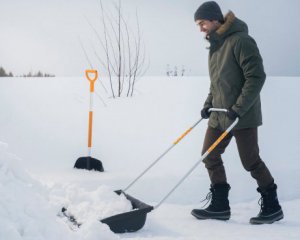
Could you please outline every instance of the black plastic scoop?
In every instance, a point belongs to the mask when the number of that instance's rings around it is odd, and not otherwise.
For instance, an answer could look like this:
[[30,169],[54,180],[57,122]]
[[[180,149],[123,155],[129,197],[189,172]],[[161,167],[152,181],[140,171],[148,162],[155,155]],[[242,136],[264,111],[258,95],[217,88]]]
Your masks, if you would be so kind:
[[132,206],[132,211],[127,212],[111,216],[100,220],[103,223],[107,224],[114,233],[118,233],[133,232],[137,231],[143,227],[146,221],[147,213],[153,211],[154,207],[147,204],[138,200],[127,194],[121,190],[117,190],[116,193],[120,195],[121,193],[125,195],[126,198],[131,202]]

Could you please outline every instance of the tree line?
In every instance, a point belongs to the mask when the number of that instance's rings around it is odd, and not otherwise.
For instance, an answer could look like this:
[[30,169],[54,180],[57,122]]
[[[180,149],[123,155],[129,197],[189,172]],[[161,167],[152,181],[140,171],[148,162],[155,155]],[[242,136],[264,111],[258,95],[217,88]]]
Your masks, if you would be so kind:
[[[39,71],[35,73],[30,72],[26,74],[23,74],[17,77],[55,77],[55,75],[47,73],[43,73],[40,71]],[[1,65],[0,67],[0,77],[14,77],[13,73],[11,72],[7,73],[3,67]]]
[[0,77],[13,77],[13,76],[12,72],[10,72],[7,74],[3,67],[0,67]]

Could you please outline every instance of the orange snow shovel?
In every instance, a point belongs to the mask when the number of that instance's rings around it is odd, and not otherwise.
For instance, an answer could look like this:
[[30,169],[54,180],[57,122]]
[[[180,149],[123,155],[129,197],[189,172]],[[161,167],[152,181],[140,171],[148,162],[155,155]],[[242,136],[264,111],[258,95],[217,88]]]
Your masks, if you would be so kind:
[[[98,77],[98,73],[97,70],[86,70],[85,73],[87,79],[89,80],[90,84],[90,103],[89,116],[88,137],[88,156],[78,158],[73,168],[92,170],[103,172],[104,170],[103,166],[101,161],[91,157],[92,141],[92,134],[93,114],[93,105],[94,85]],[[90,77],[90,74],[93,74],[93,78]]]

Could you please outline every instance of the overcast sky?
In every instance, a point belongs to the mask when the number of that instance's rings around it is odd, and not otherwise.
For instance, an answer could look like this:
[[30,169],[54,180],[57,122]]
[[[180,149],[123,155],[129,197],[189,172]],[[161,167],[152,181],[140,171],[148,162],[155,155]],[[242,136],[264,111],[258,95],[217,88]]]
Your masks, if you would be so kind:
[[[97,28],[101,28],[100,17],[100,0],[0,0],[1,13],[0,18],[0,65],[8,71],[12,71],[15,75],[40,70],[60,76],[80,76],[89,65],[80,46],[79,36],[83,44],[84,44],[94,66],[101,70],[92,50],[88,47],[95,44],[95,35],[86,20],[87,19]],[[207,64],[208,53],[206,49],[207,43],[193,21],[194,12],[203,1],[195,0],[123,0],[124,14],[129,22],[134,22],[134,13],[137,8],[141,30],[150,64],[147,75],[165,75],[167,63],[172,68],[177,65],[179,69],[184,65],[189,75],[208,75]],[[248,25],[250,35],[254,37],[262,54],[267,74],[275,76],[300,76],[300,32],[299,28],[300,20],[299,16],[300,6],[300,0],[217,0],[224,14],[232,10],[237,17],[245,21]],[[113,1],[103,0],[108,9]],[[96,45],[97,51],[102,51]]]

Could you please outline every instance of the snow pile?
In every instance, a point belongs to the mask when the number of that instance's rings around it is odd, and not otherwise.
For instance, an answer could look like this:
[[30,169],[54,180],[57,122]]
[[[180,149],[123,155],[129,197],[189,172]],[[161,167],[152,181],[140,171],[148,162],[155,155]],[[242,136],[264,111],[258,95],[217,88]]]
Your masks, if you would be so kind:
[[0,202],[0,226],[0,239],[8,239],[12,240],[17,239],[60,239],[62,235],[67,239],[71,238],[67,230],[63,225],[59,224],[53,208],[51,208],[45,197],[46,193],[40,184],[36,182],[32,179],[23,171],[21,162],[15,157],[7,153],[5,144],[1,143],[0,150],[0,191],[1,195]]
[[[0,227],[0,239],[18,240],[21,239],[34,239],[45,240],[62,239],[66,240],[71,239],[86,239],[90,240],[97,239],[101,236],[105,239],[110,240],[119,239],[109,229],[105,224],[101,224],[94,215],[99,211],[103,216],[109,214],[115,214],[114,210],[110,211],[111,208],[115,209],[114,200],[127,203],[123,197],[119,197],[108,189],[104,187],[97,190],[91,193],[86,192],[81,189],[76,189],[70,186],[67,190],[67,198],[63,201],[70,202],[69,207],[79,216],[82,221],[86,221],[79,230],[75,232],[71,230],[65,220],[58,217],[59,207],[59,200],[54,204],[50,204],[49,197],[49,190],[38,182],[30,177],[23,169],[24,167],[21,161],[16,157],[8,153],[6,144],[0,142]],[[99,205],[96,208],[97,197]],[[54,195],[51,199],[59,197]],[[103,199],[99,204],[99,198]],[[73,204],[70,200],[74,200]]]
[[78,223],[86,223],[92,221],[96,221],[107,217],[125,212],[131,211],[132,209],[131,203],[126,198],[123,194],[119,196],[110,188],[106,186],[99,186],[96,190],[92,191],[87,191],[86,189],[73,185],[62,188],[57,186],[52,193],[52,198],[54,203],[61,203],[60,205],[67,209],[67,214],[71,215],[75,218]]

